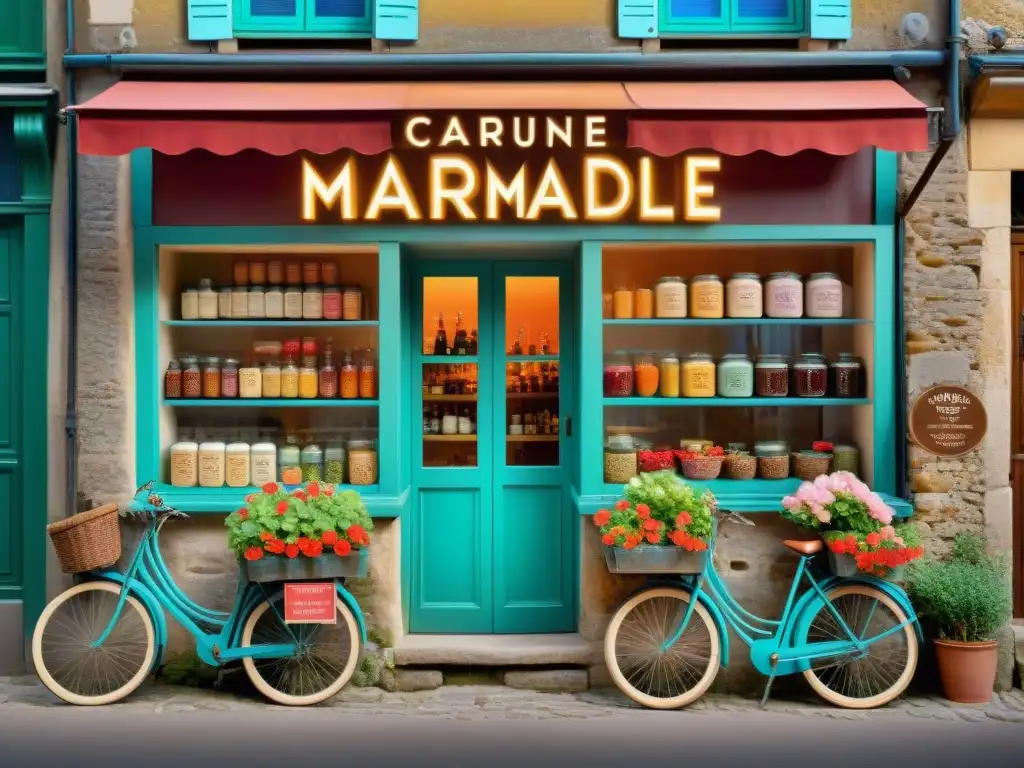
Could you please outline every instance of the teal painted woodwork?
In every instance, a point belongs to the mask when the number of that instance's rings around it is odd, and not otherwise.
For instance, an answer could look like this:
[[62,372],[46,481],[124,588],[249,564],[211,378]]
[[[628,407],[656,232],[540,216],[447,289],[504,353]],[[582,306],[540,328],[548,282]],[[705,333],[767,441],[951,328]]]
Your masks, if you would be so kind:
[[899,187],[899,158],[898,153],[875,149],[875,202],[874,221],[875,225],[895,226],[898,205]]
[[659,0],[659,18],[658,31],[661,36],[797,36],[806,30],[805,0]]
[[418,39],[419,23],[419,10],[420,0],[374,0],[372,35],[374,39],[401,41],[414,41]]
[[[374,38],[400,41],[417,39],[419,22],[419,0],[234,0],[226,5],[232,21],[226,37],[285,38]],[[198,40],[222,39],[223,30],[218,18],[214,20],[204,17],[199,26],[201,37],[189,37]],[[220,5],[222,0],[208,0],[215,5]],[[190,31],[193,16],[190,9]],[[192,0],[198,4],[207,0]]]
[[[247,495],[259,489],[253,488],[176,488],[167,484],[155,483],[154,488],[167,505],[191,515],[198,514],[226,514],[238,509],[241,501]],[[354,486],[344,485],[342,489],[358,491],[371,517],[384,519],[401,517],[408,503],[408,489],[399,494],[391,495],[382,493],[380,485],[368,486]]]
[[378,413],[378,456],[389,458],[378,462],[381,492],[394,497],[409,486],[400,482],[400,464],[394,459],[400,454],[404,440],[402,412],[399,407],[405,379],[401,377],[402,364],[401,333],[399,322],[401,307],[401,289],[400,251],[397,243],[383,242],[378,245],[378,315],[380,322],[378,328],[378,397],[383,406]]
[[644,39],[657,38],[659,28],[659,0],[618,0],[617,8],[618,26],[618,36],[623,38]]
[[23,301],[20,296],[22,261],[18,244],[21,229],[0,218],[0,360],[5,361],[0,375],[0,599],[20,599],[23,580],[21,557],[23,494],[22,483],[24,478],[20,418],[22,351],[22,321]]
[[[233,37],[232,26],[233,19],[232,0],[188,0],[187,10],[188,16],[188,39],[194,41],[216,41],[229,39]],[[247,0],[236,0],[240,4]]]
[[848,40],[852,35],[852,0],[809,0],[809,29],[811,38],[822,40]]
[[0,202],[10,203],[20,201],[22,197],[20,165],[15,141],[13,113],[0,113]]
[[249,33],[302,33],[305,28],[305,15],[304,0],[236,0],[233,4],[233,31],[235,36],[245,36]]
[[369,37],[371,32],[371,0],[306,0],[305,13],[305,31],[313,33],[340,33],[349,36]]
[[3,78],[1,73],[23,71],[44,74],[46,64],[46,4],[40,0],[4,0],[0,5],[0,80],[14,78]]

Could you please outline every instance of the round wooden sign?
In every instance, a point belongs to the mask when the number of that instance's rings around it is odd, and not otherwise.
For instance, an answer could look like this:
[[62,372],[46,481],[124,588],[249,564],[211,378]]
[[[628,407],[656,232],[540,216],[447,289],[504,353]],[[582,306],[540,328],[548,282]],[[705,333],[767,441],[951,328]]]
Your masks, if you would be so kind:
[[910,411],[909,424],[912,441],[928,452],[941,457],[956,457],[964,455],[977,447],[983,440],[987,430],[987,414],[979,397],[971,391],[959,386],[941,385],[926,390],[917,397]]

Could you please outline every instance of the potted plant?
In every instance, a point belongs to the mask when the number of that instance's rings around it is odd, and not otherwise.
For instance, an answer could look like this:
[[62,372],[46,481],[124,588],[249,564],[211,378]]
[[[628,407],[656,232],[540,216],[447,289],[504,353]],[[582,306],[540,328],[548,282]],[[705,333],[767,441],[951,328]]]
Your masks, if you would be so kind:
[[830,566],[834,575],[847,577],[862,573],[896,581],[902,578],[904,566],[924,555],[917,531],[912,524],[893,525],[893,510],[852,473],[841,471],[803,482],[795,494],[783,498],[781,515],[799,526],[820,532],[827,546]]
[[333,485],[312,482],[289,493],[278,483],[268,482],[259,491],[246,497],[244,506],[227,516],[228,543],[250,581],[268,581],[288,579],[360,577],[366,575],[372,522],[358,493],[350,490],[337,491]]
[[636,475],[624,488],[624,495],[611,510],[598,510],[593,519],[600,532],[609,571],[615,573],[698,573],[703,569],[704,557],[713,533],[715,500],[710,492],[699,495],[671,470]]
[[924,625],[933,636],[940,677],[946,699],[961,703],[988,703],[991,699],[998,666],[998,644],[994,638],[997,632],[1010,621],[1012,613],[1012,593],[1008,561],[1006,555],[985,553],[985,539],[977,534],[960,534],[956,536],[952,552],[948,558],[922,560],[907,570],[907,590]]

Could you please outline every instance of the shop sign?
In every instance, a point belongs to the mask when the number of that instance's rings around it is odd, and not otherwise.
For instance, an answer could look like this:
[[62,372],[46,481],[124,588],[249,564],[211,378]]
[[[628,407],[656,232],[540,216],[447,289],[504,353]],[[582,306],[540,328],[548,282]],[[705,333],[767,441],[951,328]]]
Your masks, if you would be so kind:
[[917,397],[911,408],[909,422],[911,437],[915,444],[936,456],[949,458],[961,456],[978,447],[984,438],[987,430],[987,413],[979,397],[971,391],[959,386],[943,385],[928,389]]
[[608,223],[634,221],[639,223],[718,222],[722,211],[714,202],[716,174],[721,171],[721,157],[705,153],[663,159],[624,147],[624,122],[601,115],[569,114],[565,115],[409,115],[397,124],[395,148],[380,160],[349,153],[337,167],[325,168],[323,159],[303,158],[301,182],[301,217],[306,222],[328,223],[332,221],[405,223],[503,221]]
[[284,619],[287,624],[336,624],[336,605],[335,586],[333,582],[324,582],[320,583],[284,583]]

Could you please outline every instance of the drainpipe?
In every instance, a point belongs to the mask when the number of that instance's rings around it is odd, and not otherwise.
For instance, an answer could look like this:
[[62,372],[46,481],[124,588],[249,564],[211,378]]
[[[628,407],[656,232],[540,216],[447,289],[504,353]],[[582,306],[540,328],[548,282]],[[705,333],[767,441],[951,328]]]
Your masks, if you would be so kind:
[[[77,120],[71,115],[66,124],[67,158],[67,235],[66,239],[68,296],[66,334],[67,340],[66,363],[66,415],[65,420],[66,442],[66,513],[69,517],[77,512],[77,298],[78,163],[77,142]],[[74,53],[74,13],[73,0],[67,0],[67,56]],[[67,103],[76,104],[75,73],[65,66]]]

